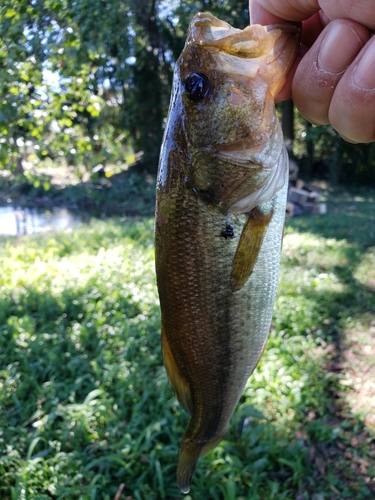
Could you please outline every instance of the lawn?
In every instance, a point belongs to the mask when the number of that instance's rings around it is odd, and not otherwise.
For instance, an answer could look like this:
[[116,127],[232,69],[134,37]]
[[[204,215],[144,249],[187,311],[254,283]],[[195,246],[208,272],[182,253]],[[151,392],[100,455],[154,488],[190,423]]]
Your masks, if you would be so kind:
[[73,230],[19,238],[0,238],[0,329],[0,496],[2,500],[56,499],[109,500],[197,499],[228,500],[310,500],[367,499],[375,497],[375,389],[372,375],[375,368],[375,193],[368,191],[352,194],[338,191],[328,193],[328,214],[288,219],[285,233],[280,286],[267,348],[243,395],[224,441],[199,462],[189,496],[182,497],[175,484],[175,468],[179,442],[187,423],[187,416],[179,406],[168,383],[161,360],[158,299],[155,284],[152,218],[113,218],[94,220]]

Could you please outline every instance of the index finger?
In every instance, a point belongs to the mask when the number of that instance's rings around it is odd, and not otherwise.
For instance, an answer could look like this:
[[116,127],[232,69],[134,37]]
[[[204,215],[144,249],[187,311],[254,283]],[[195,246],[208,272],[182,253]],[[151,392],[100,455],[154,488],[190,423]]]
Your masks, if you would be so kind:
[[250,14],[251,24],[257,23],[265,25],[285,21],[302,21],[307,19],[321,9],[330,20],[341,18],[346,18],[357,22],[373,31],[375,30],[375,11],[374,0],[270,0],[249,0]]
[[250,18],[251,24],[260,24],[265,25],[279,23],[285,21],[302,21],[307,19],[320,10],[320,8],[318,0],[285,0],[284,2],[279,0],[249,0]]

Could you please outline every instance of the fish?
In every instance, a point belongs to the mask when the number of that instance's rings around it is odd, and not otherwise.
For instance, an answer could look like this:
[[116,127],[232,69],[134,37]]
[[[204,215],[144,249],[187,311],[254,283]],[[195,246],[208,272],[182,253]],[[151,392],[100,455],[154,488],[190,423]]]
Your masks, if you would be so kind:
[[241,31],[208,13],[198,13],[191,21],[184,49],[175,64],[170,106],[161,149],[156,189],[155,246],[156,275],[161,311],[161,337],[163,360],[169,380],[180,404],[190,415],[188,427],[182,439],[177,462],[177,484],[183,494],[188,492],[198,459],[219,444],[227,432],[230,420],[250,375],[256,366],[266,345],[278,283],[288,181],[288,158],[279,121],[275,109],[274,99],[284,84],[298,48],[300,29],[294,24],[268,26],[252,25]]

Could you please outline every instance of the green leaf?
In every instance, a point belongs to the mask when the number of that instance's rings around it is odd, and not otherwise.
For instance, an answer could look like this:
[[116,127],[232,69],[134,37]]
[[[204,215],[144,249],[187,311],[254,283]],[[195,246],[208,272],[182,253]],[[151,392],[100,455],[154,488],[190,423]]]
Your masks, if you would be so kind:
[[12,8],[8,8],[5,12],[4,17],[6,18],[10,18],[14,17],[18,15],[17,11]]

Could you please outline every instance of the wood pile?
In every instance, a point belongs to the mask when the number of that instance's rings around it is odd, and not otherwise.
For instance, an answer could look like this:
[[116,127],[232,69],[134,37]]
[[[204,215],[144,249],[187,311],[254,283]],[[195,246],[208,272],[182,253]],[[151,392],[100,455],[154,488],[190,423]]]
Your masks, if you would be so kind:
[[298,178],[299,167],[295,161],[290,160],[289,181],[289,185],[286,210],[286,216],[289,217],[296,216],[307,213],[318,214],[325,214],[327,211],[326,203],[320,203],[320,196],[317,190],[313,186],[306,184],[302,180]]

